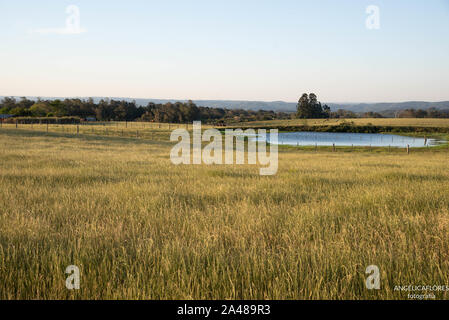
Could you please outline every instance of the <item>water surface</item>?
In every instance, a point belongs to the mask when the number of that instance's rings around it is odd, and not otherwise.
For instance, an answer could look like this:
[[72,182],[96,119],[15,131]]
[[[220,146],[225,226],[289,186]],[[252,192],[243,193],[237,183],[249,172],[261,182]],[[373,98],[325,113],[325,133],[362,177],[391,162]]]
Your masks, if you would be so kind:
[[[278,134],[278,144],[282,145],[303,146],[331,146],[335,143],[335,146],[352,146],[395,147],[402,147],[406,148],[408,144],[411,148],[433,146],[442,142],[435,139],[429,139],[389,134],[352,133],[317,132],[283,132]],[[268,133],[266,141],[273,143]],[[257,140],[264,141],[263,137],[258,137]]]

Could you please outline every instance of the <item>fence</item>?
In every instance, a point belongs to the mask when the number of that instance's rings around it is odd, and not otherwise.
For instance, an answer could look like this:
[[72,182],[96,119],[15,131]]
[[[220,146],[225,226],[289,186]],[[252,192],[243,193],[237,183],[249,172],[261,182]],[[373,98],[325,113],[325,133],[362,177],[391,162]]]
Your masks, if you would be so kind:
[[5,129],[12,129],[25,130],[34,132],[72,134],[77,135],[90,135],[114,137],[120,137],[164,141],[169,141],[171,131],[180,128],[191,130],[193,124],[174,124],[162,123],[140,122],[86,122],[64,123],[53,121],[36,121],[28,123],[24,122],[19,119],[14,119],[14,121],[0,121],[0,128]]
[[[60,123],[52,121],[39,121],[28,123],[23,123],[18,119],[10,119],[0,121],[0,128],[4,130],[9,129],[26,130],[35,132],[50,133],[58,133],[78,135],[90,135],[110,137],[118,137],[159,141],[169,141],[172,130],[180,128],[191,130],[193,124],[176,124],[164,123],[142,122],[96,122]],[[304,147],[298,144],[297,147],[301,147],[306,150],[311,149],[316,151],[321,150],[329,150],[333,152],[362,150],[367,151],[384,150],[388,150],[388,152],[404,150],[409,155],[413,150],[408,144],[403,147],[397,148],[388,147],[356,146],[349,146],[339,147],[334,143],[330,146],[318,148],[317,144],[311,147]],[[205,125],[203,129],[212,128],[214,127]],[[449,152],[449,142],[446,147]],[[425,139],[427,144],[427,137]]]

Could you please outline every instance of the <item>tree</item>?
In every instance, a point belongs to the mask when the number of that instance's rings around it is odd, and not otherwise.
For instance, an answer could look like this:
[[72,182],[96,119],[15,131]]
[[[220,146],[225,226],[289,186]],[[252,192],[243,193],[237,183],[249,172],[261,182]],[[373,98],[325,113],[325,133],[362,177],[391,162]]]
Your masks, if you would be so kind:
[[323,107],[323,111],[325,115],[325,118],[330,118],[331,116],[331,109],[326,103]]
[[297,106],[297,118],[307,119],[310,118],[322,118],[329,117],[330,112],[330,108],[326,105],[325,111],[323,111],[322,105],[318,100],[316,94],[312,93],[308,94],[304,93],[299,100]]
[[300,118],[305,118],[309,117],[310,114],[309,109],[309,99],[308,94],[304,93],[300,98],[298,101],[297,108],[297,117]]
[[366,112],[362,114],[362,118],[383,118],[383,117],[380,113],[369,111],[370,112]]
[[17,103],[15,98],[4,97],[0,103],[0,105],[4,111],[1,112],[6,113],[7,113],[11,110],[15,108],[16,108],[16,103]]
[[51,110],[47,103],[40,102],[36,102],[29,110],[33,117],[43,117],[47,116],[47,114],[51,113]]

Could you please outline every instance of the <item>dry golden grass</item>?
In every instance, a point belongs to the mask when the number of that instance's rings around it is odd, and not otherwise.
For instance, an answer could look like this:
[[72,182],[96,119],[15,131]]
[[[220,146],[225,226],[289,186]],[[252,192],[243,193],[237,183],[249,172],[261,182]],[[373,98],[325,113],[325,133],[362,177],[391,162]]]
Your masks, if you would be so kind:
[[[73,124],[25,124],[3,123],[0,128],[0,129],[7,130],[14,129],[45,133],[73,134],[78,134],[96,136],[109,136],[148,139],[158,141],[169,141],[170,133],[175,129],[181,128],[184,129],[192,130],[192,124],[178,124],[160,123],[138,122],[89,122],[91,123]],[[212,126],[203,124],[201,128],[205,129],[212,128]]]
[[[0,191],[0,299],[357,299],[405,299],[408,293],[393,291],[396,285],[449,284],[449,177],[447,152],[388,153],[311,151],[288,148],[280,150],[278,175],[266,177],[259,176],[258,166],[173,166],[169,158],[170,142],[105,136],[29,132],[11,129],[0,131]],[[81,268],[81,290],[72,292],[65,288],[65,268],[73,263]],[[379,265],[382,276],[380,291],[368,291],[365,286],[365,268],[372,264]],[[436,293],[437,298],[448,298],[446,293]]]
[[366,118],[360,118],[356,119],[300,119],[284,120],[262,121],[247,122],[236,124],[235,127],[243,127],[247,126],[251,127],[264,126],[270,127],[283,126],[301,126],[306,125],[310,126],[327,125],[338,125],[345,122],[352,122],[357,125],[396,126],[407,126],[430,127],[449,127],[449,119],[423,118],[372,118],[374,119]]

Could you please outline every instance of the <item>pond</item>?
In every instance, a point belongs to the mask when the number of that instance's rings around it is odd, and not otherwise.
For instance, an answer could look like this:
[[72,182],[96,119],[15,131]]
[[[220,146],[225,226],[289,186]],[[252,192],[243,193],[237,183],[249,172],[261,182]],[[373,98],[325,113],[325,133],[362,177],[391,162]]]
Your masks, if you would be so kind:
[[[317,132],[282,132],[278,134],[278,144],[281,145],[304,146],[331,146],[335,143],[335,146],[362,146],[385,147],[397,147],[406,148],[408,144],[411,148],[431,146],[437,145],[442,142],[435,139],[430,139],[413,137],[387,134],[352,133]],[[267,133],[267,141],[271,143],[270,135]],[[258,137],[257,140],[263,141],[261,137]]]

